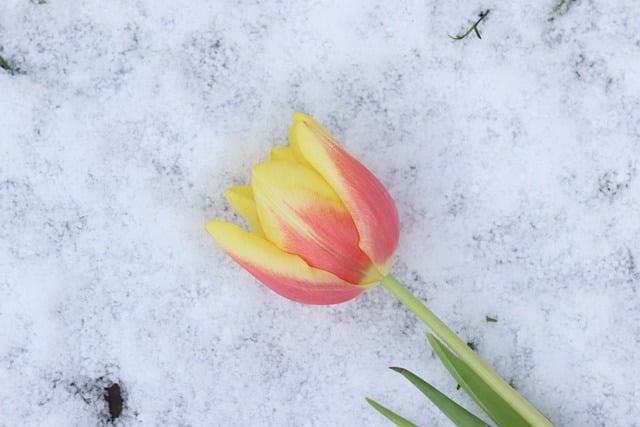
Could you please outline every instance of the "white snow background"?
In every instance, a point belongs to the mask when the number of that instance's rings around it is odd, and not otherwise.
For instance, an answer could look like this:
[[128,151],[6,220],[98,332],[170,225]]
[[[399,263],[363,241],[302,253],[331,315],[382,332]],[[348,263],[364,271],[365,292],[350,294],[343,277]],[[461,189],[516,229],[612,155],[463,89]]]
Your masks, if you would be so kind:
[[[110,424],[103,387],[119,382],[126,404],[115,426],[389,426],[363,399],[368,395],[421,425],[451,425],[410,383],[386,367],[397,365],[412,370],[477,412],[429,349],[422,325],[380,286],[350,302],[334,306],[304,306],[275,295],[235,264],[204,231],[203,223],[211,217],[239,221],[221,193],[231,185],[249,182],[250,168],[276,146],[285,144],[292,111],[305,111],[319,120],[388,187],[400,211],[402,233],[393,272],[520,392],[559,426],[638,426],[640,421],[640,274],[636,260],[640,255],[640,7],[636,0],[570,0],[556,13],[555,2],[405,1],[131,1],[3,0],[0,6],[0,54],[17,72],[0,74],[0,426],[102,426]],[[491,12],[479,26],[482,36],[455,41],[448,37],[465,31],[485,8]]]

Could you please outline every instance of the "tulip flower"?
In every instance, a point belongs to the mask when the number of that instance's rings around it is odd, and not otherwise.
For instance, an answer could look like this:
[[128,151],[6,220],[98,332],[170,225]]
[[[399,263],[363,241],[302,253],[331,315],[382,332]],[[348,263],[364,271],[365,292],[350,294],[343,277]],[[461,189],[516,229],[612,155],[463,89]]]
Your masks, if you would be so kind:
[[241,265],[259,280],[277,293],[295,301],[311,304],[331,304],[343,302],[353,298],[388,274],[399,235],[399,222],[396,207],[387,190],[371,172],[347,152],[324,128],[308,115],[296,113],[289,134],[289,146],[272,150],[267,161],[259,163],[253,168],[251,186],[239,186],[228,189],[225,194],[230,203],[250,224],[251,233],[234,224],[217,220],[206,222],[206,229],[217,242]]
[[[428,339],[435,352],[457,382],[498,426],[553,426],[550,422],[496,373],[463,341],[389,273],[393,255],[399,240],[399,222],[396,207],[389,193],[371,172],[347,152],[324,128],[308,115],[295,113],[289,136],[289,146],[272,149],[267,160],[254,166],[250,186],[238,186],[228,189],[225,194],[230,203],[248,223],[249,232],[235,224],[218,220],[207,221],[205,228],[230,256],[260,281],[277,293],[294,301],[311,304],[333,304],[348,301],[378,282],[420,318],[433,333],[428,333]],[[457,404],[411,372],[402,368],[392,368],[410,380],[452,420],[459,426],[485,426],[489,424]],[[414,425],[371,399],[367,399],[374,407],[399,425]]]

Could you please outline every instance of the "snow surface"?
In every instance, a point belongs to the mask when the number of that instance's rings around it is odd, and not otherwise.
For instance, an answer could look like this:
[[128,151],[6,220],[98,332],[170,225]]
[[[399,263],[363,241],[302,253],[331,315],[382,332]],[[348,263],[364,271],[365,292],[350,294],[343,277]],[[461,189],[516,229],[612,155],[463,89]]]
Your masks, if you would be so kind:
[[[311,113],[386,184],[398,205],[403,233],[393,272],[466,340],[473,342],[481,355],[558,426],[635,426],[640,418],[640,286],[640,206],[640,9],[636,0],[571,0],[555,14],[555,2],[377,1],[110,1],[3,0],[0,9],[0,53],[17,73],[0,72],[0,426],[102,426],[110,423],[103,389],[115,381],[121,385],[126,406],[116,426],[319,426],[390,425],[363,400],[368,395],[422,425],[450,425],[416,390],[387,366],[406,366],[476,411],[436,359],[423,336],[424,327],[382,288],[374,288],[351,302],[331,307],[304,306],[276,296],[236,265],[205,232],[202,224],[210,218],[238,219],[221,195],[226,186],[249,182],[250,168],[274,146],[284,145],[293,110]],[[484,8],[492,11],[479,28],[484,38],[450,39],[467,28]]]

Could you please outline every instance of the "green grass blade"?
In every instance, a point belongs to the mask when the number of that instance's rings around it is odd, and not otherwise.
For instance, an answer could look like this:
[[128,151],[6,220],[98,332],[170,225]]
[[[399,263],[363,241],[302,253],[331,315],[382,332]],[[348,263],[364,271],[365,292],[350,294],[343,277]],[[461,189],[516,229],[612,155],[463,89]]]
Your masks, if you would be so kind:
[[389,368],[400,373],[420,390],[424,394],[458,427],[491,427],[491,426],[458,404],[442,393],[430,384],[408,370],[396,367]]
[[15,72],[13,68],[8,64],[4,58],[0,55],[0,68],[4,69],[7,72],[12,75],[15,75]]
[[372,399],[366,397],[366,401],[384,416],[395,424],[399,427],[416,427],[418,426],[399,415],[383,406]]
[[460,385],[492,419],[501,427],[528,427],[531,425],[490,387],[465,363],[456,356],[449,350],[432,334],[428,333],[427,336],[434,350],[445,366]]

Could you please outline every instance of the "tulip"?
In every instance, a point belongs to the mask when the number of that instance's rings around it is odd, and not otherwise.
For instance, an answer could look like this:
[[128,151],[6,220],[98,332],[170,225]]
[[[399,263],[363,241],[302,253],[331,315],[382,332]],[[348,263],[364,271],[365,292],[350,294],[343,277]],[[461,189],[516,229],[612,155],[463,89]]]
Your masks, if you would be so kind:
[[[259,163],[253,168],[251,186],[238,186],[228,189],[225,194],[229,202],[249,224],[250,232],[230,222],[215,220],[206,222],[206,229],[230,256],[260,281],[277,293],[294,301],[311,304],[333,304],[350,300],[378,282],[421,319],[436,336],[429,334],[429,342],[454,378],[499,426],[552,426],[551,422],[519,394],[481,359],[473,350],[389,273],[393,255],[399,239],[399,222],[397,210],[388,192],[372,173],[348,153],[321,125],[305,114],[295,113],[289,136],[289,146],[272,149],[267,161]],[[466,425],[487,425],[441,393],[432,391],[427,394],[453,420],[469,420]],[[375,402],[370,401],[380,412],[397,420],[397,416]]]
[[386,189],[370,171],[346,151],[324,128],[308,115],[296,112],[289,134],[289,146],[272,149],[267,160],[254,166],[250,186],[238,186],[228,189],[225,194],[229,202],[249,224],[250,232],[234,224],[216,219],[206,222],[206,229],[230,256],[260,281],[277,293],[294,301],[311,304],[334,304],[350,300],[377,283],[388,274],[399,237],[399,220],[395,204]]

